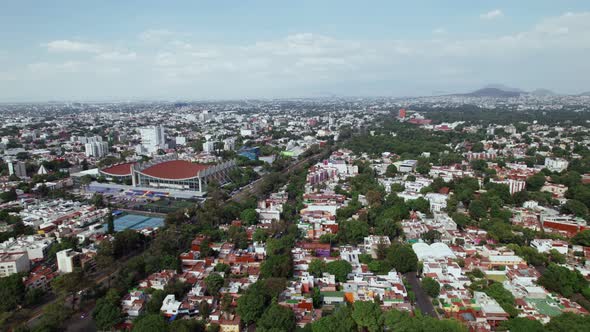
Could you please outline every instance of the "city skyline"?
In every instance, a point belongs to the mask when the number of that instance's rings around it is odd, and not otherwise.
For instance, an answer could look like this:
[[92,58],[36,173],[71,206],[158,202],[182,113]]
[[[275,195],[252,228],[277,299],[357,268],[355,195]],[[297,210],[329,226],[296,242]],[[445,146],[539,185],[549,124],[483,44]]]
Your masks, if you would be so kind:
[[398,2],[375,2],[372,6],[328,1],[320,3],[303,2],[288,5],[262,1],[245,4],[214,4],[178,2],[168,5],[104,2],[99,5],[64,1],[57,4],[40,4],[31,8],[25,4],[8,4],[1,15],[3,28],[0,34],[5,42],[0,49],[0,102],[13,102],[59,100],[128,100],[149,99],[188,100],[346,96],[412,96],[467,92],[495,83],[531,90],[544,87],[566,95],[590,91],[590,74],[590,64],[586,61],[590,39],[590,5],[581,1],[570,1],[566,4],[544,1],[477,3],[458,1],[452,8],[433,1],[423,1],[417,4]]

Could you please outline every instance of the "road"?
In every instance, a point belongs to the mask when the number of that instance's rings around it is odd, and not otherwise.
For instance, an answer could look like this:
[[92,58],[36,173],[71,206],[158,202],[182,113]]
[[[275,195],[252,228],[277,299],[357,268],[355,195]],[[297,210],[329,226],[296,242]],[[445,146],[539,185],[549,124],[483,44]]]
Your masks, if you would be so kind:
[[408,282],[411,286],[416,298],[416,304],[421,311],[424,315],[428,315],[435,318],[439,318],[438,317],[432,304],[431,299],[427,295],[422,288],[418,279],[415,272],[409,272],[404,274]]
[[[238,192],[232,196],[229,200],[237,202],[242,202],[246,199],[251,195],[255,196],[259,191],[265,177],[264,176],[244,187]],[[323,151],[308,157],[304,159],[300,160],[281,171],[284,174],[288,174],[295,170],[299,169],[303,165],[312,160],[319,157],[329,150],[323,150]]]
[[[106,287],[110,278],[114,277],[119,271],[121,266],[123,266],[125,262],[134,257],[142,253],[142,250],[138,250],[128,254],[127,256],[123,257],[116,262],[117,267],[109,273],[100,272],[94,275],[92,279],[96,284],[100,284]],[[43,314],[43,309],[48,305],[53,303],[57,301],[57,298],[53,297],[51,300],[38,307],[37,309],[30,314],[30,318],[26,322],[27,326],[31,328],[35,326],[40,320]],[[88,326],[93,323],[85,322],[92,319],[87,317],[83,319],[80,318],[80,310],[77,310],[73,317],[71,319],[72,323],[77,322],[77,323],[73,325],[79,325]],[[90,309],[86,311],[87,313],[92,312],[93,304]],[[69,320],[67,325],[69,327]]]

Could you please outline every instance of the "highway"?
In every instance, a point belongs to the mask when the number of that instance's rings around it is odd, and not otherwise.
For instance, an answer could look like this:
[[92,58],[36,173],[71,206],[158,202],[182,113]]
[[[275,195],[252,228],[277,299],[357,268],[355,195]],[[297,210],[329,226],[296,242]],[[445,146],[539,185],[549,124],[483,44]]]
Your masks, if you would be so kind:
[[[229,198],[229,201],[242,202],[250,196],[252,195],[256,196],[260,191],[260,187],[262,184],[265,177],[264,176],[246,186],[241,189],[236,193]],[[321,156],[329,150],[323,150],[316,154],[310,156],[304,159],[300,160],[281,171],[284,174],[288,174],[295,170],[300,168],[308,162],[312,160]]]

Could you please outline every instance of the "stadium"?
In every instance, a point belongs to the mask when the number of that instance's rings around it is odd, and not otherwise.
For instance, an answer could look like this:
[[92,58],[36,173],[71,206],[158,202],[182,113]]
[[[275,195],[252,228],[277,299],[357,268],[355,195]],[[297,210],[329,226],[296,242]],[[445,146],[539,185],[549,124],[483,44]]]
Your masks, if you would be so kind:
[[175,155],[167,158],[162,158],[142,163],[129,163],[114,165],[100,170],[99,173],[108,179],[127,180],[131,179],[131,183],[133,187],[144,188],[167,189],[205,193],[209,182],[214,181],[222,185],[229,182],[229,172],[236,167],[235,161],[229,161],[218,164],[199,164],[184,160],[177,159]]

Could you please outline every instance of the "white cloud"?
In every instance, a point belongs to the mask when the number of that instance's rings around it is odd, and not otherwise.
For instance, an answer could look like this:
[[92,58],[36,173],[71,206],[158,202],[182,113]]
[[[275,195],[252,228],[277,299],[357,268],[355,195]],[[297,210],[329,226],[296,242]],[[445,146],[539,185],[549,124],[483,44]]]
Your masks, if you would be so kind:
[[481,19],[486,20],[491,20],[503,17],[504,14],[503,13],[500,9],[496,9],[482,14],[480,16]]
[[[194,97],[195,90],[209,97],[272,96],[280,92],[305,95],[309,91],[334,89],[334,94],[343,91],[336,88],[346,83],[348,91],[356,91],[355,84],[380,82],[382,88],[397,84],[407,94],[423,93],[416,89],[424,85],[432,87],[428,92],[440,89],[443,83],[446,91],[461,86],[481,84],[480,80],[509,82],[510,78],[524,77],[549,88],[553,82],[561,81],[570,82],[570,72],[588,72],[587,54],[590,43],[590,13],[570,13],[545,19],[527,29],[509,34],[481,38],[461,39],[447,33],[441,28],[433,30],[433,34],[421,40],[394,39],[378,40],[342,39],[314,33],[296,33],[280,38],[247,43],[202,44],[184,35],[182,41],[166,32],[150,33],[145,40],[160,41],[146,44],[121,41],[136,48],[123,49],[100,42],[74,47],[67,43],[61,43],[62,48],[81,50],[99,50],[83,59],[77,54],[75,59],[83,62],[42,62],[29,65],[28,74],[44,73],[47,81],[56,82],[66,76],[61,74],[78,72],[80,77],[89,73],[109,78],[119,74],[127,79],[102,85],[97,90],[113,89],[116,85],[125,89],[112,92],[139,96],[164,91],[179,96]],[[584,83],[590,86],[590,78],[581,74],[576,84]],[[553,73],[547,76],[544,71]]]
[[95,53],[100,51],[100,46],[96,44],[80,42],[68,40],[55,40],[41,45],[47,48],[48,51],[53,52],[80,52]]
[[446,34],[447,33],[446,29],[445,29],[441,27],[437,28],[432,30],[433,34],[438,35]]
[[83,63],[78,61],[68,61],[61,63],[55,63],[43,62],[33,63],[28,65],[28,69],[32,72],[36,74],[66,73],[73,73],[78,72],[83,68]]
[[168,38],[174,35],[172,31],[164,29],[150,29],[143,32],[139,35],[139,39],[145,42],[159,42],[166,38]]
[[129,52],[127,53],[115,51],[110,51],[112,52],[104,52],[99,54],[95,57],[97,60],[108,61],[129,61],[134,60],[137,58],[137,54],[134,52]]

